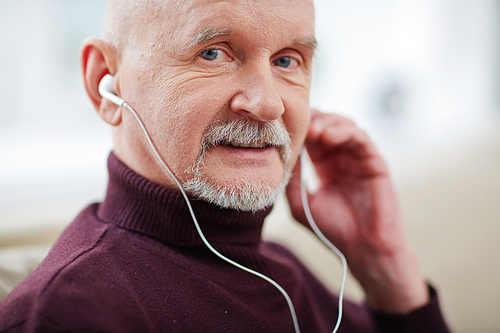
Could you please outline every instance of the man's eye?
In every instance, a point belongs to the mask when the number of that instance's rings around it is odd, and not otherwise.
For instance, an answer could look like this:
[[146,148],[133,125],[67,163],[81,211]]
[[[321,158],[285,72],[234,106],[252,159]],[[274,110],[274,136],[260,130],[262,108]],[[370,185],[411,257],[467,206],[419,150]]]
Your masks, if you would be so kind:
[[201,55],[204,59],[211,61],[215,60],[222,52],[222,51],[215,49],[207,49],[202,52]]
[[297,65],[297,61],[287,56],[284,56],[277,58],[274,62],[275,65],[281,67],[285,68],[294,67]]

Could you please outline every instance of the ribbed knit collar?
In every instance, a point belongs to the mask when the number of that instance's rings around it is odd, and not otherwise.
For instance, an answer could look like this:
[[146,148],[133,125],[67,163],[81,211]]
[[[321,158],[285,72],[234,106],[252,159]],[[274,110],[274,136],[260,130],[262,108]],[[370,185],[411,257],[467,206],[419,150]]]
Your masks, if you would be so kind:
[[[108,159],[109,180],[106,198],[100,205],[98,211],[98,218],[104,222],[114,224],[119,227],[155,238],[159,240],[181,246],[196,246],[202,244],[181,193],[164,187],[148,180],[131,170],[111,152]],[[201,200],[191,199],[191,204],[201,228],[206,238],[212,243],[255,244],[260,242],[263,223],[271,208],[256,213],[244,212],[221,208]]]

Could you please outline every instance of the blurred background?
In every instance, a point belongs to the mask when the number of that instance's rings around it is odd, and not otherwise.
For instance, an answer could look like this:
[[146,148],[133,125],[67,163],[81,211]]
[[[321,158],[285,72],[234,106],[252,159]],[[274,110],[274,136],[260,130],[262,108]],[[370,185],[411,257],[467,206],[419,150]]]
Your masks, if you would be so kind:
[[[500,204],[500,0],[316,0],[318,50],[311,100],[312,106],[351,117],[372,136],[390,165],[400,197],[408,238],[418,253],[423,272],[439,291],[445,315],[456,332],[498,332],[500,325],[500,266],[496,257],[500,250]],[[86,36],[101,36],[104,0],[0,0],[0,299],[42,259],[61,230],[89,203],[102,200],[107,182],[106,160],[112,145],[109,130],[96,114],[86,95],[81,81],[78,59],[79,46]],[[275,208],[265,228],[265,237],[288,244],[333,290],[337,290],[341,276],[339,262],[305,230],[292,223],[283,198]],[[348,296],[362,300],[359,288],[351,278],[348,283]]]

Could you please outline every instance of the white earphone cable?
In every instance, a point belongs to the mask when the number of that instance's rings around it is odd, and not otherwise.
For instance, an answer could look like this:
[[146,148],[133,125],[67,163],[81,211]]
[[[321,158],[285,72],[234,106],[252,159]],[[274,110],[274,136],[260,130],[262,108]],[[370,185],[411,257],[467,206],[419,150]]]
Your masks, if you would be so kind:
[[302,205],[308,222],[312,229],[319,239],[339,257],[342,263],[343,268],[343,272],[340,290],[339,292],[338,309],[338,317],[336,325],[332,333],[336,333],[340,325],[342,319],[343,309],[343,301],[345,285],[347,273],[347,262],[345,257],[342,252],[325,237],[318,227],[310,211],[308,200],[308,196],[307,191],[305,186],[304,175],[305,162],[307,157],[305,149],[303,149],[301,153],[300,161],[301,165],[300,180],[300,184]]

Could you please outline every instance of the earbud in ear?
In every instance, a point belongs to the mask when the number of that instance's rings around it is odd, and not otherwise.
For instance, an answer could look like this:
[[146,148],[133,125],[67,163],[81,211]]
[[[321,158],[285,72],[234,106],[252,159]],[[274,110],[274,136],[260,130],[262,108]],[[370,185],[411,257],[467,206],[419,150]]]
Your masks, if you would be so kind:
[[98,89],[101,96],[106,99],[119,106],[124,106],[122,105],[126,102],[125,101],[116,95],[114,94],[113,87],[113,82],[114,78],[110,74],[106,74],[102,79],[99,85]]

